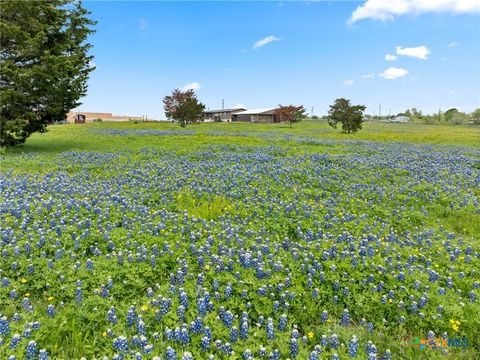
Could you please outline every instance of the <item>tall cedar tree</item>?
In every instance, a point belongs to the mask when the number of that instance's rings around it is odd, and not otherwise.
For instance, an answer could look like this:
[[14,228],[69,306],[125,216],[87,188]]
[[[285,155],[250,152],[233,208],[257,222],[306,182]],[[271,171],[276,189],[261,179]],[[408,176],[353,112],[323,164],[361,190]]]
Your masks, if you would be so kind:
[[164,109],[166,116],[179,123],[181,127],[185,127],[188,124],[197,122],[202,116],[205,106],[197,98],[193,89],[182,91],[174,88],[170,96],[165,96],[163,100],[164,105]]
[[48,1],[2,1],[0,9],[0,146],[4,147],[22,143],[34,132],[45,132],[47,123],[57,120],[64,120],[68,112],[79,105],[78,100],[86,94],[88,74],[95,68],[91,64],[93,57],[87,54],[92,45],[86,43],[88,35],[95,31],[91,28],[97,23],[88,18],[89,12],[84,9],[79,1],[63,0],[50,0]]
[[363,112],[365,111],[366,107],[362,105],[350,105],[350,100],[344,98],[340,98],[335,100],[334,104],[330,105],[330,109],[328,115],[328,122],[331,127],[337,128],[337,123],[342,123],[342,132],[347,133],[354,133],[361,129],[363,120]]
[[291,105],[285,106],[279,105],[275,113],[280,122],[287,122],[291,125],[289,126],[292,127],[292,124],[295,123],[300,122],[305,116],[305,108],[302,106],[297,106]]

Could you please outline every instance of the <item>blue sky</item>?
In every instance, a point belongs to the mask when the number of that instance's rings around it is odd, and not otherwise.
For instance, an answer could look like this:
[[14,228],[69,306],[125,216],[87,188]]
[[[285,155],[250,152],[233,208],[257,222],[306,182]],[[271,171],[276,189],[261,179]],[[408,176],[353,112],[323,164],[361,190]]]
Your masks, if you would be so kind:
[[354,103],[367,105],[367,113],[378,113],[378,106],[382,105],[382,114],[395,114],[413,106],[427,113],[454,107],[468,112],[480,106],[480,3],[476,0],[425,0],[421,3],[410,0],[397,0],[395,4],[404,6],[391,6],[387,0],[360,1],[274,2],[224,2],[88,1],[83,4],[92,12],[91,17],[99,22],[91,39],[96,68],[90,75],[88,93],[77,110],[111,112],[116,114],[143,115],[156,119],[164,119],[162,98],[175,88],[194,87],[199,98],[209,109],[220,108],[224,98],[226,108],[240,104],[248,108],[273,107],[279,104],[301,104],[318,115],[326,114],[328,107],[337,97],[347,97]]

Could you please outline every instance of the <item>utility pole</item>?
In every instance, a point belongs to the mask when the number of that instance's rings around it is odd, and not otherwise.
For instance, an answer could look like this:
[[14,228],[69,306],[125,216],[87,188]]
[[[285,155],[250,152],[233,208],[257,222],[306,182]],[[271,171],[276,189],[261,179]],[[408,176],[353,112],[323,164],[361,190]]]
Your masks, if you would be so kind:
[[222,99],[222,110],[224,110],[224,99]]
[[381,117],[381,105],[379,105],[379,117]]
[[313,117],[314,108],[312,105],[311,110],[311,117]]

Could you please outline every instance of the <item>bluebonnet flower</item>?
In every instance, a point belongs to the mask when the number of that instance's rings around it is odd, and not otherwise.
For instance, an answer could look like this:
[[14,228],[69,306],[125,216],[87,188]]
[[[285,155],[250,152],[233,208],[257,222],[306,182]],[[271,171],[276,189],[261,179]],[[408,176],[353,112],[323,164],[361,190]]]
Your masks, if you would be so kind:
[[127,338],[123,336],[119,336],[113,340],[113,345],[114,349],[122,353],[123,353],[127,352],[129,347],[129,343]]
[[113,306],[108,310],[107,314],[107,318],[110,323],[115,324],[119,321],[118,320],[116,316],[116,311],[114,307]]
[[210,341],[209,337],[205,336],[204,335],[201,339],[201,347],[202,351],[206,352],[207,351],[210,349]]
[[37,349],[37,345],[36,341],[32,340],[27,344],[25,351],[26,351],[25,353],[26,359],[33,359],[36,357]]
[[286,330],[287,322],[287,316],[286,314],[282,314],[280,317],[279,324],[279,331],[284,332]]
[[93,261],[91,259],[87,259],[86,262],[86,266],[87,270],[93,270]]
[[82,289],[79,287],[77,287],[75,293],[75,298],[77,303],[81,303],[83,302],[83,298]]
[[242,355],[242,359],[245,360],[252,360],[253,358],[253,354],[251,350],[249,349],[245,349]]
[[133,305],[131,305],[128,310],[127,313],[127,323],[128,327],[132,327],[137,319],[136,307]]
[[354,334],[348,344],[348,348],[349,356],[352,358],[356,357],[358,352],[359,344],[358,338],[357,338]]
[[248,333],[249,329],[248,322],[244,321],[242,321],[240,325],[240,338],[243,339],[247,339],[248,337]]
[[50,317],[54,317],[55,315],[55,306],[51,304],[47,306],[47,315]]
[[165,355],[166,360],[177,360],[177,355],[175,351],[175,350],[170,347],[167,347]]
[[222,318],[224,323],[226,327],[230,328],[232,325],[233,320],[233,316],[232,312],[228,310],[229,311],[224,312],[224,314]]
[[339,344],[339,340],[337,335],[336,334],[332,334],[330,338],[330,343],[333,349],[337,349],[337,348]]
[[22,338],[22,336],[21,335],[16,333],[12,336],[11,341],[9,347],[13,349],[15,349],[20,342]]
[[341,325],[344,326],[348,326],[348,325],[350,321],[350,317],[348,309],[344,309],[341,320]]
[[41,349],[39,352],[38,356],[38,360],[48,360],[48,353],[46,349]]
[[10,330],[10,324],[7,317],[5,315],[0,317],[0,335],[5,335],[9,334]]
[[290,354],[292,358],[296,358],[298,354],[298,349],[299,351],[297,340],[296,338],[291,338],[290,341]]
[[188,309],[188,305],[189,305],[188,301],[188,297],[186,293],[187,292],[182,291],[180,294],[180,304],[185,308],[183,309]]
[[327,322],[328,318],[328,314],[327,310],[323,310],[321,318],[322,322],[323,323]]
[[272,318],[268,318],[266,328],[267,340],[274,340],[275,337],[273,320]]
[[376,360],[377,358],[377,349],[375,345],[370,341],[368,341],[366,347],[367,359],[370,360]]

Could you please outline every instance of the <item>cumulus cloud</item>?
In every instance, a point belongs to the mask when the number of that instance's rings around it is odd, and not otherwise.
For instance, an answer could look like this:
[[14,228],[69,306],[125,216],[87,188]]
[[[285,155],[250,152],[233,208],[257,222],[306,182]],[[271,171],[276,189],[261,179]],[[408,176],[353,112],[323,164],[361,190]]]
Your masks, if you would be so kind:
[[266,45],[272,42],[280,40],[280,38],[275,36],[268,36],[254,43],[253,48],[253,49],[257,49]]
[[347,86],[352,86],[354,81],[352,80],[346,80],[342,83]]
[[440,13],[452,13],[457,14],[476,13],[480,13],[480,1],[476,0],[389,0],[367,0],[364,4],[357,7],[349,19],[349,24],[364,19],[373,19],[383,21],[390,21],[399,16],[411,14],[416,15],[429,12]]
[[386,54],[385,56],[385,60],[390,61],[394,61],[398,58],[396,57],[398,56],[390,54]]
[[201,85],[200,84],[196,82],[191,82],[193,83],[189,83],[183,86],[182,89],[183,91],[190,90],[196,90],[200,89]]
[[427,59],[430,52],[426,46],[421,46],[410,48],[404,48],[400,46],[396,46],[396,54],[425,60]]
[[368,74],[364,74],[363,73],[362,78],[367,79],[372,78],[376,75],[374,73],[370,73]]
[[408,74],[408,70],[401,68],[390,67],[383,72],[378,75],[384,78],[390,80],[400,78],[405,76]]

